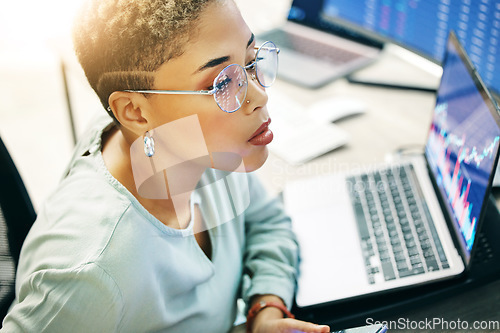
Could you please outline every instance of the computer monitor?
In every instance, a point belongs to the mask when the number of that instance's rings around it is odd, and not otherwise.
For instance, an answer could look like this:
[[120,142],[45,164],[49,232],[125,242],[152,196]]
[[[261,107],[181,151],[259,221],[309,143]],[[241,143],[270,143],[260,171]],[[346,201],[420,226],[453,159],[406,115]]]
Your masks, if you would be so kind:
[[485,83],[496,96],[500,96],[500,0],[331,0],[313,1],[314,7],[309,0],[294,0],[289,15],[289,20],[296,21],[307,21],[325,30],[334,30],[337,34],[340,29],[347,35],[351,34],[358,40],[360,35],[383,42],[388,41],[408,49],[429,59],[438,64],[442,62],[449,30],[454,30]]

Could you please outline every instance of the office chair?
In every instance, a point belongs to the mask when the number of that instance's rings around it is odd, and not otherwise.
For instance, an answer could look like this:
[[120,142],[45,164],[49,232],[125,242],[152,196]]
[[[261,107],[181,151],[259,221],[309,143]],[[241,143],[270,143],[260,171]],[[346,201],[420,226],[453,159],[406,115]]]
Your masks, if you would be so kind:
[[28,194],[21,178],[12,159],[3,142],[0,137],[0,329],[3,320],[15,296],[15,274],[22,244],[36,217],[35,212]]

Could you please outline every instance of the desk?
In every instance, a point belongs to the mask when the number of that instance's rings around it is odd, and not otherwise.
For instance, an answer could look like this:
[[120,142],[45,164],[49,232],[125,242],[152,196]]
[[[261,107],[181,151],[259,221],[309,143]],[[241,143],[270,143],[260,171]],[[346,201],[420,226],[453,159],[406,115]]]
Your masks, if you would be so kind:
[[[404,90],[395,90],[350,84],[342,78],[319,90],[305,90],[290,84],[279,81],[270,89],[276,89],[304,105],[308,105],[322,98],[333,96],[347,96],[359,99],[369,105],[366,114],[342,121],[337,124],[353,136],[347,146],[324,155],[300,166],[292,166],[273,154],[258,173],[270,191],[278,193],[288,181],[303,177],[312,177],[327,173],[341,172],[368,167],[385,162],[387,157],[402,146],[417,145],[423,147],[427,134],[436,97],[432,93]],[[372,319],[379,321],[391,321],[395,322],[408,320],[411,325],[417,325],[421,322],[443,319],[449,322],[464,321],[471,327],[475,321],[500,321],[500,280],[488,284],[460,294],[439,300],[430,305],[422,306],[388,317]],[[435,330],[424,329],[420,330],[399,325],[394,331],[402,332],[429,331],[436,332],[442,326],[435,326]],[[373,66],[385,65],[379,67],[380,72],[391,71],[390,62],[382,62]],[[496,193],[497,206],[500,201],[500,196]]]
[[[351,133],[352,139],[346,147],[332,152],[301,166],[292,166],[272,154],[263,168],[259,170],[259,174],[271,191],[279,192],[288,181],[302,177],[310,177],[325,173],[336,172],[365,167],[384,162],[387,155],[404,145],[424,144],[434,104],[433,94],[411,91],[391,90],[348,84],[345,80],[340,80],[319,91],[305,91],[282,82],[277,83],[276,88],[306,102],[329,95],[350,96],[358,98],[367,103],[369,107],[366,114],[340,122],[339,126]],[[448,321],[463,320],[471,325],[478,320],[500,320],[500,281],[496,281],[468,292],[445,299],[425,308],[417,308],[390,318],[373,318],[380,321],[397,321],[403,318],[417,323],[422,321],[442,318]],[[413,333],[414,329],[401,329],[396,331]],[[497,204],[500,199],[497,194]]]
[[[447,321],[450,328],[459,320],[466,323],[470,329],[478,320],[480,325],[488,325],[490,321],[495,322],[496,329],[457,330],[461,332],[472,331],[470,332],[500,331],[499,323],[500,321],[500,279],[488,284],[449,298],[444,299],[424,308],[419,308],[399,314],[390,318],[378,318],[375,320],[393,322],[394,328],[389,331],[394,332],[413,332],[417,331],[426,332],[434,332],[445,331]],[[412,321],[412,325],[423,325],[427,322],[436,320],[438,324],[434,326],[434,330],[427,328],[420,330],[405,328],[403,324],[398,328],[397,324],[399,319],[406,323],[406,320]]]

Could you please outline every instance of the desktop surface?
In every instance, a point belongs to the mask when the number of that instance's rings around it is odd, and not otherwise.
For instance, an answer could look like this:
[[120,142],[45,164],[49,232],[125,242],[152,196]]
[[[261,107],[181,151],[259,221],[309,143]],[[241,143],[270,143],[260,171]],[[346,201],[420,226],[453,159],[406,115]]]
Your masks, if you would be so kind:
[[[323,155],[307,163],[296,165],[291,165],[273,154],[258,173],[270,190],[279,193],[287,182],[304,177],[313,177],[328,173],[337,173],[352,170],[368,170],[391,159],[399,158],[397,152],[407,155],[414,153],[422,155],[435,103],[435,95],[424,91],[400,90],[351,84],[344,78],[318,90],[305,90],[279,80],[273,88],[286,95],[293,101],[299,101],[303,106],[311,105],[320,100],[335,96],[358,99],[368,106],[364,114],[338,122],[337,125],[350,134],[351,138],[347,145]],[[465,288],[457,288],[423,301],[407,304],[403,307],[380,313],[374,320],[383,321],[406,320],[413,321],[432,320],[438,318],[450,321],[460,319],[466,321],[471,325],[476,321],[498,320],[500,309],[498,290],[500,281],[496,279],[486,279],[477,283],[469,289]],[[408,65],[408,73],[418,73],[414,66],[403,61],[396,66],[394,61],[381,61],[366,69],[382,76],[395,70],[401,71]],[[340,326],[331,326],[335,329],[363,324],[361,317],[351,320],[341,318],[338,313],[331,313],[331,319]],[[428,329],[416,330],[410,327],[399,326],[395,331],[401,332],[430,331],[441,331]],[[494,190],[493,193],[498,207],[500,202],[500,190]],[[321,314],[318,318],[325,323],[332,324]],[[500,226],[500,220],[497,216],[493,222]],[[350,315],[355,315],[356,309],[352,309]],[[270,116],[273,117],[273,112],[270,108]],[[312,319],[305,315],[303,319]],[[428,82],[432,84],[432,76]],[[435,77],[436,83],[440,77]],[[407,79],[412,80],[411,75]]]

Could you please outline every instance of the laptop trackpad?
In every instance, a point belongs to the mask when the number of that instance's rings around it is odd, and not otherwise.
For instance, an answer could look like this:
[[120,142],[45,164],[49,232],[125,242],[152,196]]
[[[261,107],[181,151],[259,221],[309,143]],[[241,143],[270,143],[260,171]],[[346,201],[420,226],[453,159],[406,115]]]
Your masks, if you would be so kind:
[[308,182],[306,187],[298,185],[287,189],[286,196],[287,208],[290,208],[293,218],[293,226],[301,247],[301,271],[298,284],[297,303],[301,307],[321,303],[356,294],[361,290],[365,290],[368,284],[360,246],[358,232],[348,195],[343,178],[330,178],[331,181]]

